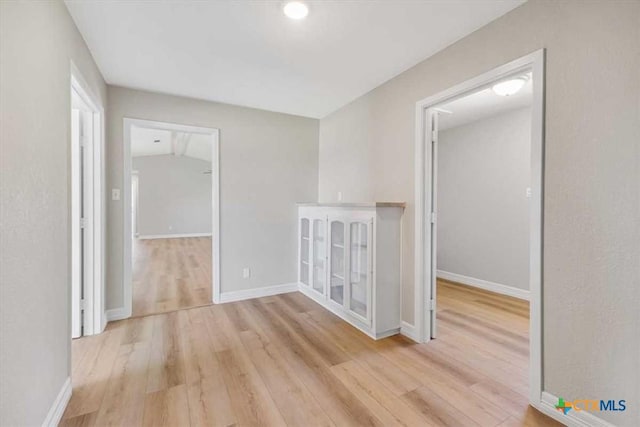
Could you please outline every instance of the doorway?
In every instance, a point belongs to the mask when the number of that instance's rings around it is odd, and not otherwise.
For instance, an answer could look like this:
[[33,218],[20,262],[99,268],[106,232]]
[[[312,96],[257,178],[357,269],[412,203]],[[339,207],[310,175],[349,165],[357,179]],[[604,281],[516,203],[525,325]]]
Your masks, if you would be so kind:
[[103,144],[103,110],[95,96],[88,90],[88,86],[72,62],[71,67],[71,111],[70,154],[71,176],[71,224],[71,333],[73,338],[101,333],[105,325],[104,307],[103,252],[104,232],[103,221],[104,215],[102,199],[104,192],[103,185],[104,169],[102,164]]
[[541,329],[542,233],[543,134],[544,80],[544,51],[540,50],[484,74],[417,103],[416,114],[416,215],[415,304],[417,338],[421,342],[427,342],[438,336],[437,320],[438,248],[438,161],[439,140],[441,136],[440,123],[442,116],[451,113],[446,108],[447,104],[489,88],[495,89],[497,84],[516,79],[530,79],[531,91],[530,157],[529,186],[526,190],[528,221],[528,274],[526,278],[529,290],[529,370],[529,400],[535,407],[540,405],[542,373],[541,352],[542,333]]
[[211,304],[219,293],[219,199],[218,130],[170,123],[131,119],[124,119],[125,147],[125,175],[124,179],[125,225],[124,277],[126,317],[143,316]]

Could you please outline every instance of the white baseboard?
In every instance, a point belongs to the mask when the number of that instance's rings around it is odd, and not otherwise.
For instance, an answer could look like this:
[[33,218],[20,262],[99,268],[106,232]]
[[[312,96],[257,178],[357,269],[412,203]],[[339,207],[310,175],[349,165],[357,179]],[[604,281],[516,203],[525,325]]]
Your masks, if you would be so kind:
[[221,292],[219,302],[222,303],[251,299],[256,298],[276,295],[286,293],[298,291],[298,283],[286,283],[288,284],[283,284],[237,291],[225,292]]
[[415,342],[418,342],[417,333],[415,326],[408,323],[409,322],[402,321],[401,324],[401,328],[400,333],[405,336],[409,338]]
[[188,233],[186,234],[172,234],[150,235],[141,235],[135,238],[140,240],[157,239],[185,238],[196,237],[211,237],[213,233]]
[[130,313],[127,313],[127,312],[124,307],[114,309],[110,309],[106,311],[106,316],[107,322],[108,322],[125,319],[131,317]]
[[107,312],[107,310],[106,309],[103,313],[102,318],[102,323],[100,326],[100,333],[104,332],[105,329],[109,320]]
[[555,408],[559,398],[547,392],[542,392],[540,405],[535,405],[537,409],[561,423],[571,427],[614,427],[614,425],[596,416],[591,412],[570,410],[566,415],[562,412]]
[[505,285],[484,280],[449,272],[441,270],[437,270],[437,277],[442,279],[460,283],[497,293],[529,301],[529,291]]
[[56,427],[60,422],[72,394],[72,389],[71,378],[67,376],[67,378],[48,412],[46,417],[42,424],[43,427]]

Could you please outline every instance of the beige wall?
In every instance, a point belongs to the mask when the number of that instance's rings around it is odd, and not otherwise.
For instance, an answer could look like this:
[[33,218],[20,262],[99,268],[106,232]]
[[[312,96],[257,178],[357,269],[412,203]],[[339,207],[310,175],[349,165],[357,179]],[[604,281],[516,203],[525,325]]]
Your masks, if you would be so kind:
[[[353,124],[369,123],[371,113],[370,104],[365,97],[353,102],[348,109],[341,110],[340,114],[331,115],[321,121],[319,136],[323,144],[319,154],[319,169],[322,174],[319,184],[319,200],[331,201],[338,200],[338,192],[342,192],[342,199],[346,201],[359,202],[371,201],[374,197],[374,168],[371,142],[372,138],[372,126],[354,126]],[[327,176],[328,171],[335,176]]]
[[526,195],[527,188],[531,186],[530,172],[531,152],[531,108],[527,107],[505,112],[441,131],[438,136],[437,201],[437,270],[529,291],[529,200]]
[[105,102],[106,86],[62,1],[16,2],[1,1],[0,6],[0,202],[0,252],[2,256],[0,275],[0,426],[41,425],[70,372],[70,234],[69,230],[70,184],[70,60],[74,61],[94,91]]
[[[296,282],[297,220],[296,202],[316,200],[318,185],[318,120],[260,110],[109,86],[109,112],[107,131],[108,188],[123,188],[123,117],[216,128],[220,129],[221,265],[221,292],[234,291]],[[123,307],[123,228],[124,210],[122,201],[109,201],[108,212],[107,309]],[[242,267],[251,267],[251,278],[242,279]]]
[[[639,425],[639,412],[640,309],[640,199],[639,147],[640,137],[640,1],[544,1],[532,0],[323,119],[320,124],[320,200],[335,200],[334,189],[339,187],[353,199],[404,200],[409,203],[404,217],[403,282],[403,319],[413,323],[414,143],[415,102],[540,48],[547,48],[545,189],[544,204],[544,389],[564,398],[616,398],[634,402],[625,413],[601,413],[602,417],[621,425]],[[344,147],[353,144],[354,148],[369,146],[369,154],[349,156],[354,168],[362,171],[363,179],[373,178],[372,188],[355,181],[342,168],[327,160],[342,152],[357,151]],[[352,142],[351,135],[367,135]]]
[[[204,171],[211,171],[211,162],[205,160],[184,155],[164,154],[132,157],[132,170],[137,172],[138,182],[137,231],[139,237],[187,234],[212,234],[212,174],[205,174]],[[209,138],[209,150],[212,145]]]

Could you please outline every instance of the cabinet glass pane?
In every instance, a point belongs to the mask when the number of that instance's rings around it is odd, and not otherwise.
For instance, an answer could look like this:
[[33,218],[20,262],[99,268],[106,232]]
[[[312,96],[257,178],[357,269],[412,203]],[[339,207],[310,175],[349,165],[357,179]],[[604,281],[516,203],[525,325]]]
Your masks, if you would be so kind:
[[330,260],[330,298],[334,301],[342,305],[344,302],[345,278],[345,250],[344,246],[345,236],[345,223],[338,221],[332,221],[330,227],[331,237]]
[[325,264],[326,260],[325,229],[325,222],[319,219],[313,220],[313,288],[320,293],[324,293],[326,275]]
[[310,266],[309,251],[309,240],[310,236],[309,234],[310,226],[309,219],[303,218],[300,225],[301,229],[300,256],[300,282],[306,285],[309,285],[309,270]]
[[366,223],[352,223],[350,226],[350,294],[349,308],[354,312],[364,317],[367,317],[368,290],[367,285],[369,270],[369,255],[368,228]]

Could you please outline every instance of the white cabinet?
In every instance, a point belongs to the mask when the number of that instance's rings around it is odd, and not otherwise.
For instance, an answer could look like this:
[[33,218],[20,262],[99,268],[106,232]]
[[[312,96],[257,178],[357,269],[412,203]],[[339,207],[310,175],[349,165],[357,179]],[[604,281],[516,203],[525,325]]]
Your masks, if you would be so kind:
[[400,328],[401,242],[401,221],[404,208],[403,203],[365,203],[351,204],[342,203],[338,204],[299,204],[299,290],[373,338],[377,339],[398,333]]

